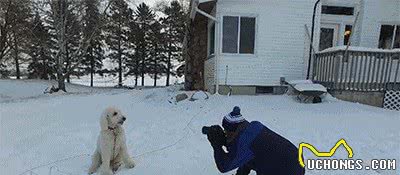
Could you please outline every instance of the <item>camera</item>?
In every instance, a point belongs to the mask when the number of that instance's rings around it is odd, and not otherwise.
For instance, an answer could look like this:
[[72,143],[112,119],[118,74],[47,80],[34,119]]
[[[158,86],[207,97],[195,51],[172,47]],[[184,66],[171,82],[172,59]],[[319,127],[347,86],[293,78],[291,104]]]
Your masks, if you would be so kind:
[[202,134],[207,135],[209,132],[211,128],[212,127],[207,126],[203,126],[202,129]]

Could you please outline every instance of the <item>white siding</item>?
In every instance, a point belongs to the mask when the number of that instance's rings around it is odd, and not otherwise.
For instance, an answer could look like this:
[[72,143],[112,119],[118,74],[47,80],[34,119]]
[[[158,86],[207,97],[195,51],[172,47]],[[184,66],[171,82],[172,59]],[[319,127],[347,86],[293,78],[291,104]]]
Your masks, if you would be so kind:
[[[313,9],[315,0],[250,0],[246,1],[240,0],[219,0],[217,3],[216,16],[220,21],[224,15],[256,16],[256,32],[255,55],[235,55],[221,54],[218,63],[218,74],[219,84],[238,85],[249,85],[268,86],[279,85],[280,77],[284,77],[288,80],[299,79],[306,79],[308,56],[307,50],[308,44],[304,26],[306,24],[310,31]],[[400,24],[400,0],[327,0],[322,2],[327,5],[354,6],[360,13],[359,20],[353,36],[352,45],[366,47],[377,48],[380,32],[380,26],[383,24]],[[214,70],[214,59],[208,59],[205,64],[205,85],[207,89],[213,87],[215,74],[210,73]],[[314,46],[318,46],[319,39],[320,9],[318,7],[315,24],[314,41]],[[216,34],[216,41],[221,42],[222,38]]]
[[[275,85],[279,85],[280,77],[286,77],[287,80],[298,79],[304,79],[306,64],[304,57],[305,39],[305,31],[304,24],[311,26],[311,23],[314,1],[310,0],[254,0],[243,3],[245,1],[231,0],[220,0],[217,5],[217,15],[220,20],[222,15],[249,15],[256,16],[256,43],[254,56],[230,55],[221,55],[218,68],[219,84],[225,84],[225,80],[230,85],[259,85],[264,86]],[[226,78],[226,66],[228,66],[228,75]]]
[[380,29],[382,24],[400,24],[400,0],[364,0],[364,13],[362,21],[362,30],[360,46],[364,47],[377,48],[379,43]]

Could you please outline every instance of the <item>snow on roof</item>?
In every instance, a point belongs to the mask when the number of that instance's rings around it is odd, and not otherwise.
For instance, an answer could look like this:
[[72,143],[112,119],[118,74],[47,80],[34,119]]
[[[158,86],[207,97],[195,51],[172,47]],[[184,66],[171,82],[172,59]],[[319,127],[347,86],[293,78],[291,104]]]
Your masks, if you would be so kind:
[[[385,49],[373,48],[359,47],[351,46],[347,49],[350,51],[357,51],[374,52],[390,52],[388,53],[396,52],[400,52],[400,48],[396,49]],[[322,51],[316,53],[324,53],[338,51],[345,51],[347,46],[336,46],[338,47],[334,47],[328,48]]]

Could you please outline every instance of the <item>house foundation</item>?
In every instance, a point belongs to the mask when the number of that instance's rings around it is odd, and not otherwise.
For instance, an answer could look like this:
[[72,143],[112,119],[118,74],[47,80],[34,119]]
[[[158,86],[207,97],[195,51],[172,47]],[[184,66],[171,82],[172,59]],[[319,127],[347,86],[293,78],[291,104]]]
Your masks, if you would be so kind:
[[336,90],[329,91],[329,93],[338,99],[346,101],[359,103],[369,105],[378,107],[382,107],[384,98],[384,92],[363,92],[355,91],[337,90]]

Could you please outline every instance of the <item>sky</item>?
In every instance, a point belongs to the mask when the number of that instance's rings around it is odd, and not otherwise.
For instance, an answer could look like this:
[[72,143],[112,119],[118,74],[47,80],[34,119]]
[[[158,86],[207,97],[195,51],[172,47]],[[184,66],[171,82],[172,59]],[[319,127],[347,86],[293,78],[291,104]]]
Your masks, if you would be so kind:
[[130,0],[131,2],[135,4],[139,4],[143,2],[144,2],[150,6],[152,7],[158,2],[162,1],[166,1],[168,2],[172,0]]

